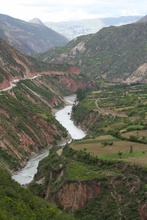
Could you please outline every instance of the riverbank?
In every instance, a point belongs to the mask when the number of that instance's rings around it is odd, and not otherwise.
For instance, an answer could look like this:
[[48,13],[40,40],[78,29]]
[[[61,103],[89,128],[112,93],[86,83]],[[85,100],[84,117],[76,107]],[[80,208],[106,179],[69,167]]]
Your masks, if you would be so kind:
[[[69,142],[73,139],[82,139],[86,134],[84,131],[77,127],[71,119],[71,115],[72,107],[75,101],[76,97],[76,95],[70,95],[72,96],[68,96],[64,97],[65,103],[67,103],[67,105],[62,109],[58,110],[55,114],[55,118],[59,121],[62,126],[66,128],[69,134],[67,140],[63,140],[57,143],[59,144],[55,145],[58,146],[64,145]],[[40,161],[49,154],[49,150],[44,151],[46,152],[42,152],[33,157],[30,158],[30,160],[28,160],[25,166],[21,169],[13,174],[12,177],[14,179],[19,183],[22,185],[28,184],[33,180],[34,176],[37,171],[37,168]]]

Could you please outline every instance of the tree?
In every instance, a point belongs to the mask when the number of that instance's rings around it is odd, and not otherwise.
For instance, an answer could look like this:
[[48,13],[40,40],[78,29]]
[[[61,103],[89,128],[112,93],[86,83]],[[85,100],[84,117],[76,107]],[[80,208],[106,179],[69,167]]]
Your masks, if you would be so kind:
[[122,152],[120,150],[118,153],[120,160],[122,156]]
[[132,156],[133,150],[133,146],[131,144],[130,149],[130,153]]

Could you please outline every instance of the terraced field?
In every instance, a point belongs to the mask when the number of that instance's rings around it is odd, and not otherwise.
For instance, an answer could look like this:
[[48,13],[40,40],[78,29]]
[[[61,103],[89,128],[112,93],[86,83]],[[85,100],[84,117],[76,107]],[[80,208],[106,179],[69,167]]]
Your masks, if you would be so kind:
[[74,110],[73,117],[78,125],[79,120],[88,130],[90,134],[86,139],[79,142],[76,141],[71,144],[71,147],[75,149],[86,149],[92,154],[102,159],[113,160],[122,160],[144,166],[147,166],[147,85],[113,85],[111,84],[99,89],[99,90],[92,92],[77,105]]
[[[104,136],[100,136],[97,138],[93,139],[89,139],[81,141],[76,141],[72,142],[70,146],[74,149],[77,150],[84,150],[89,151],[91,155],[96,156],[101,159],[112,160],[122,160],[124,161],[133,163],[147,167],[147,144],[138,143],[134,142],[126,141],[117,139],[112,136],[108,135]],[[129,151],[132,149],[132,152]],[[120,154],[121,151],[121,156]]]

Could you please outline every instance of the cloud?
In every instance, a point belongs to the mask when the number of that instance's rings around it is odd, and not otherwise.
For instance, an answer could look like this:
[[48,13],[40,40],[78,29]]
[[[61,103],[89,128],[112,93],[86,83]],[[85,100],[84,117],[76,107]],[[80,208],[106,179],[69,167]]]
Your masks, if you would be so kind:
[[20,19],[27,20],[27,21],[35,17],[39,18],[43,21],[57,21],[83,19],[89,18],[108,17],[117,17],[125,15],[133,15],[137,14],[144,15],[146,14],[146,10],[147,4],[146,0],[104,0],[59,0],[17,0],[9,1],[11,0],[0,1],[0,13],[7,14],[13,17],[16,17]]

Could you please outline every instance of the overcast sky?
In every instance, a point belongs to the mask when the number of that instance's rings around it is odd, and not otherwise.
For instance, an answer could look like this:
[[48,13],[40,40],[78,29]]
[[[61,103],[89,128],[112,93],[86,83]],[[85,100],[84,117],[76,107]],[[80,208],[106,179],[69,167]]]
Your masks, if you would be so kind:
[[3,14],[9,15],[13,17],[28,21],[34,18],[40,18],[43,22],[50,21],[61,21],[74,20],[95,18],[104,17],[115,17],[133,15],[143,15],[143,16],[147,14],[147,0],[0,0],[0,13]]

